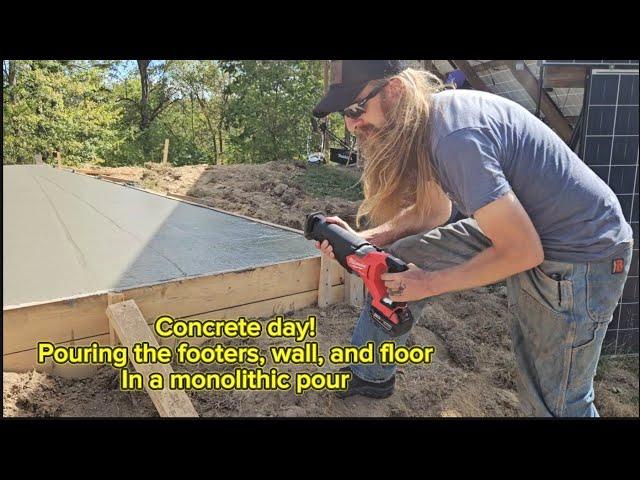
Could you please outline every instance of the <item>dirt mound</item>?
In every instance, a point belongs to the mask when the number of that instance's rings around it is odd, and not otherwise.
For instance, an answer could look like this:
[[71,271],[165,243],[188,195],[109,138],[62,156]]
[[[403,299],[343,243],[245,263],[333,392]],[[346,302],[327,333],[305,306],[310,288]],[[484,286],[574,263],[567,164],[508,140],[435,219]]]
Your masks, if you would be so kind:
[[[206,205],[297,229],[302,229],[305,215],[314,211],[322,211],[328,214],[339,215],[350,223],[354,222],[359,201],[345,199],[332,194],[310,195],[308,191],[309,179],[314,180],[315,169],[344,176],[346,188],[355,192],[359,174],[353,169],[336,165],[328,166],[315,166],[300,162],[275,161],[262,164],[198,165],[175,167],[149,162],[143,167],[125,167],[111,168],[89,167],[94,171],[114,177],[135,182],[151,190],[195,197]],[[345,192],[334,188],[342,197]]]

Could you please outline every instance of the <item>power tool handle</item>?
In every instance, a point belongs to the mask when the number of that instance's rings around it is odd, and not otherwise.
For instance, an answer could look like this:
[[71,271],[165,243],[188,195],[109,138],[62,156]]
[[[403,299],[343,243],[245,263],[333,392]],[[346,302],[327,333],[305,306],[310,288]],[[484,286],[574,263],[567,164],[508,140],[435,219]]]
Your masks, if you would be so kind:
[[[399,258],[388,255],[386,259],[387,269],[387,273],[397,273],[402,272],[408,270],[407,264]],[[396,308],[400,307],[403,308],[407,306],[406,302],[393,302],[392,308]]]
[[326,223],[318,233],[315,239],[321,242],[326,239],[332,247],[336,259],[342,266],[350,271],[350,269],[346,263],[346,258],[354,253],[360,246],[369,243],[360,237],[355,235],[336,224]]
[[345,268],[349,271],[351,270],[346,263],[346,257],[353,254],[360,246],[370,244],[361,237],[348,231],[336,224],[326,222],[324,215],[319,214],[315,214],[307,219],[305,230],[305,238],[312,239],[320,242],[327,240],[332,247],[336,260]]
[[388,255],[386,259],[387,269],[388,273],[395,273],[402,272],[408,270],[407,264],[399,258]]

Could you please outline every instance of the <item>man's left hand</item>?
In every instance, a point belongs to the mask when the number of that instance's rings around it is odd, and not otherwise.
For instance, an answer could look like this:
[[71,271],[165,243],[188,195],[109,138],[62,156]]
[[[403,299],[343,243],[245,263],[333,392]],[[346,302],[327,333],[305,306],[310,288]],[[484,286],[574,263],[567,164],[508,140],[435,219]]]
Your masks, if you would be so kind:
[[386,273],[381,275],[381,278],[384,282],[390,299],[395,302],[404,302],[420,300],[438,294],[434,288],[433,273],[421,269],[412,263],[408,263],[408,270],[398,273]]

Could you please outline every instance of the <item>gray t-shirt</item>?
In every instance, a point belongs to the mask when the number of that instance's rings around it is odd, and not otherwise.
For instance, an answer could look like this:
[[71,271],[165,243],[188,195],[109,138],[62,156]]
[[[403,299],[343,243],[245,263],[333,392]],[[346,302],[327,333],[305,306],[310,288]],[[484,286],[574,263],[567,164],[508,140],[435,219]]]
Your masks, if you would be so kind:
[[623,215],[619,201],[609,186],[581,161],[577,155],[545,124],[517,103],[494,94],[469,90],[449,90],[435,94],[432,115],[432,155],[443,188],[458,210],[467,216],[512,190],[530,217],[540,237],[546,259],[569,262],[583,262],[603,259],[616,254],[621,245],[632,240],[632,230]]

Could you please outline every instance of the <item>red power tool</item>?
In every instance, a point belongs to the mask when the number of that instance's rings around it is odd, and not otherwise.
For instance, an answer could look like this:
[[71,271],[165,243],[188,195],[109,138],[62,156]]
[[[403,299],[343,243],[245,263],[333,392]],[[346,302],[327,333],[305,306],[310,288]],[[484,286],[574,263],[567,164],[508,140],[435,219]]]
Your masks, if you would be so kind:
[[333,248],[335,259],[350,273],[354,273],[360,276],[372,297],[370,317],[394,338],[409,331],[413,323],[413,317],[405,302],[393,302],[388,298],[386,287],[380,277],[383,273],[388,272],[392,273],[405,271],[409,268],[403,261],[383,251],[357,235],[353,234],[336,224],[326,222],[326,217],[319,212],[307,215],[304,232],[305,238],[322,242],[326,239]]

